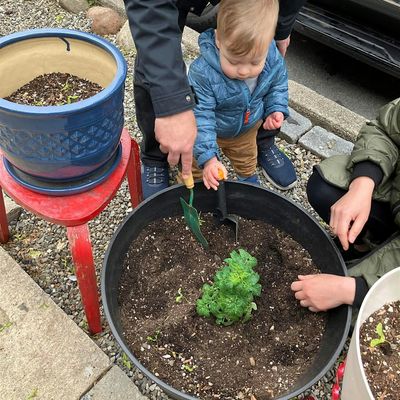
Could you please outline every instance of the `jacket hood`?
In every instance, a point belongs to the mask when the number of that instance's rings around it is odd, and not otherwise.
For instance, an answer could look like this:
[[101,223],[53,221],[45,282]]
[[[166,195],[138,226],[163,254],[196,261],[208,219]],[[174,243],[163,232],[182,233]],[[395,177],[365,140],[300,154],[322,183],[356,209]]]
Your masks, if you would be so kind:
[[200,34],[198,42],[201,54],[210,66],[219,72],[222,72],[220,62],[219,51],[215,43],[215,33],[214,29],[209,29]]

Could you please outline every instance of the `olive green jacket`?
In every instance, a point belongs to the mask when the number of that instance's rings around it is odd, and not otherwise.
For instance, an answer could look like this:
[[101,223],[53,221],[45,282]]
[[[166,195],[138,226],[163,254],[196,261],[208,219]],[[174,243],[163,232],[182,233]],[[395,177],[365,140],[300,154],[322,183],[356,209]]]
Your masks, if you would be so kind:
[[[351,154],[331,157],[325,160],[317,167],[323,178],[330,183],[343,189],[348,189],[354,165],[363,161],[369,161],[379,165],[383,173],[383,178],[380,184],[374,190],[373,198],[379,201],[390,202],[395,223],[400,227],[400,161],[399,157],[400,141],[400,97],[380,109],[378,117],[374,120],[366,123],[361,129],[353,150]],[[355,266],[348,271],[351,276],[362,276],[370,286],[385,273],[400,265],[400,234],[390,239],[375,249]]]

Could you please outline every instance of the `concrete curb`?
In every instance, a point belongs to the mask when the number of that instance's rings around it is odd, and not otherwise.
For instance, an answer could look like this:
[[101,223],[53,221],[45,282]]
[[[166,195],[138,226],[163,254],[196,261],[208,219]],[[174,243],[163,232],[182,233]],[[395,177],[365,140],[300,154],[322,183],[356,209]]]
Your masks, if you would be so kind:
[[360,129],[366,120],[365,118],[340,105],[333,101],[328,99],[314,91],[298,83],[289,80],[289,95],[290,93],[289,103],[296,111],[303,115],[308,117],[313,123],[331,131],[344,139],[355,142]]

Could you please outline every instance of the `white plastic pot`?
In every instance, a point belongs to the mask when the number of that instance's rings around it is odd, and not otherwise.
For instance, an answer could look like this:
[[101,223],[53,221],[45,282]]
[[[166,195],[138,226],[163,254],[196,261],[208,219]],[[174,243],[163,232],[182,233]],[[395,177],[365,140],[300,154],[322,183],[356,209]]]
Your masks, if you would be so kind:
[[400,300],[400,267],[399,267],[387,273],[375,283],[369,291],[362,304],[353,333],[347,357],[346,366],[343,381],[341,400],[375,400],[370,388],[364,370],[361,357],[360,346],[360,328],[363,322],[372,314],[383,306],[384,304]]

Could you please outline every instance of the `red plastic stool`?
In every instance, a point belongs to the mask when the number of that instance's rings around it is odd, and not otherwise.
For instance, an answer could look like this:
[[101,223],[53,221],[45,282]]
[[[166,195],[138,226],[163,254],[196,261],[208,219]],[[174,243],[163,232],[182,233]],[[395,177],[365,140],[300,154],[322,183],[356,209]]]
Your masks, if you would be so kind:
[[140,170],[139,148],[136,142],[130,136],[127,129],[123,129],[121,139],[122,151],[120,163],[106,181],[92,189],[83,193],[66,196],[50,196],[37,193],[25,188],[19,184],[8,174],[3,162],[3,156],[0,152],[0,241],[5,244],[9,238],[8,222],[6,214],[2,189],[13,199],[24,208],[50,222],[68,227],[67,233],[83,305],[87,319],[90,333],[95,334],[102,331],[100,317],[99,300],[95,269],[89,231],[87,223],[99,214],[112,200],[124,179],[127,175],[132,206],[136,207],[142,199],[142,192]]

